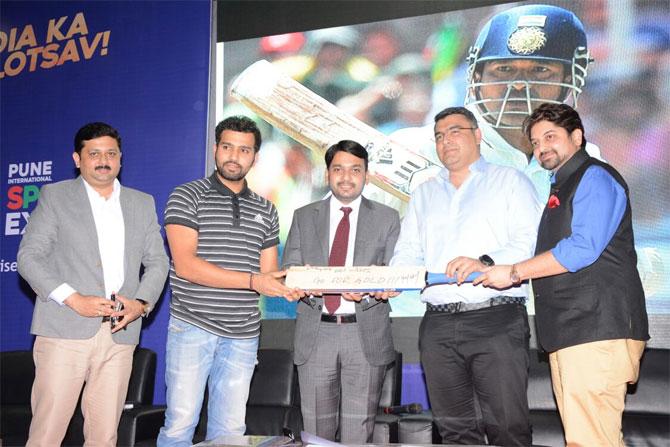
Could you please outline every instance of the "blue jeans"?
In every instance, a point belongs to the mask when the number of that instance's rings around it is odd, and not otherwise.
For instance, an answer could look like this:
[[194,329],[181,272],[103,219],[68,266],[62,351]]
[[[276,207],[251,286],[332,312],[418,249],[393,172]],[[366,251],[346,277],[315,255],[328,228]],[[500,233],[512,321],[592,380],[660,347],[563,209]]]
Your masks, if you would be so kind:
[[160,428],[157,446],[191,446],[194,432],[198,422],[204,397],[205,386],[207,383],[209,396],[208,407],[207,439],[211,439],[224,435],[243,435],[246,429],[245,421],[246,407],[249,391],[249,386],[257,359],[258,338],[240,340],[217,336],[188,323],[171,316],[168,329],[166,365],[167,405],[164,427]]

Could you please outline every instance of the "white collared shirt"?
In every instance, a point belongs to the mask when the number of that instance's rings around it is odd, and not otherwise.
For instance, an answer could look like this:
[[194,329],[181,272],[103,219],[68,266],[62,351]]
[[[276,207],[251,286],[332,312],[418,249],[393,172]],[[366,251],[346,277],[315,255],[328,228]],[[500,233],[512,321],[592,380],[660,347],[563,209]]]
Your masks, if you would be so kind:
[[[449,180],[449,172],[445,168],[434,178],[420,185],[412,194],[407,212],[402,223],[400,235],[390,265],[425,266],[429,272],[444,273],[449,261],[459,256],[475,258],[487,254],[498,264],[513,264],[527,259],[533,256],[538,226],[542,208],[532,184],[527,177],[515,169],[491,164],[480,158],[470,166],[470,174],[458,189]],[[502,291],[466,283],[461,285],[438,285],[426,288],[421,295],[422,301],[437,305],[455,302],[478,303],[499,295],[527,297],[527,285],[522,285]]]
[[[112,292],[118,292],[123,285],[124,279],[125,229],[123,215],[120,202],[120,183],[115,179],[111,196],[107,199],[102,196],[82,178],[86,190],[94,219],[96,230],[105,286],[105,297],[110,298]],[[77,291],[67,283],[63,283],[49,294],[49,298],[62,305],[66,298]]]
[[[329,243],[329,253],[332,246],[337,228],[343,216],[343,212],[339,209],[345,207],[349,207],[353,209],[349,215],[350,229],[347,248],[347,253],[345,266],[353,266],[354,253],[358,218],[361,202],[362,200],[360,196],[350,203],[345,205],[336,198],[331,195],[330,200]],[[340,306],[334,314],[351,314],[355,313],[355,303],[342,298]],[[328,313],[324,305],[323,312]]]

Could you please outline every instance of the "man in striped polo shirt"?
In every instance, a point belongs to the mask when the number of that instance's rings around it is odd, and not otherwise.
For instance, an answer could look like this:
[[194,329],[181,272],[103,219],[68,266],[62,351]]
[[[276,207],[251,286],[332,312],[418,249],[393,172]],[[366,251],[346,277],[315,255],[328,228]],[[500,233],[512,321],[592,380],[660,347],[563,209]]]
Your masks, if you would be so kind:
[[296,299],[295,292],[281,283],[284,272],[278,272],[279,227],[277,211],[272,203],[249,189],[244,178],[255,162],[261,143],[261,135],[255,123],[247,117],[229,117],[216,126],[214,151],[216,170],[211,176],[178,186],[170,196],[165,213],[166,232],[172,256],[170,279],[172,294],[168,332],[166,365],[167,407],[165,421],[157,440],[159,446],[190,446],[199,417],[206,384],[209,392],[207,440],[224,435],[243,435],[245,431],[245,412],[250,383],[256,360],[260,328],[259,294]]

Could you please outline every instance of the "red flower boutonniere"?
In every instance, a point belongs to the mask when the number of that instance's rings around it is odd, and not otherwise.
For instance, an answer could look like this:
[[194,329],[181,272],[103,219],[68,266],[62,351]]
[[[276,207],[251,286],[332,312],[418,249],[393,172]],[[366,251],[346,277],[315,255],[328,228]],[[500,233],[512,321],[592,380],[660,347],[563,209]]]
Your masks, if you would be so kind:
[[556,195],[552,194],[553,195],[550,195],[547,205],[547,207],[551,209],[556,208],[559,206],[560,206],[560,201]]

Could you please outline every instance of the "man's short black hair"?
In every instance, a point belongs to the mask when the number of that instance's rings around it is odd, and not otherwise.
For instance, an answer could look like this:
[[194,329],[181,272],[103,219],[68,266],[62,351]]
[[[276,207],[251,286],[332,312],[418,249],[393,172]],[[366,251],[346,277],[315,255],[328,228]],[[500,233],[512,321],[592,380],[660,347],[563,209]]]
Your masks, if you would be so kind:
[[434,116],[434,122],[436,123],[448,116],[456,114],[464,116],[471,124],[472,127],[476,129],[478,126],[476,118],[472,112],[466,108],[462,106],[455,107],[449,107],[444,109]]
[[365,169],[367,172],[368,166],[368,151],[360,144],[351,140],[342,140],[337,143],[329,147],[325,154],[325,159],[326,167],[329,168],[336,153],[339,152],[346,152],[364,160]]
[[101,122],[93,122],[85,125],[78,130],[74,138],[74,151],[81,156],[81,151],[86,141],[97,138],[108,136],[116,140],[119,150],[121,150],[121,138],[117,130],[108,124]]
[[523,127],[524,133],[530,141],[532,127],[536,124],[542,121],[547,121],[552,123],[559,127],[564,128],[570,135],[575,129],[580,129],[582,133],[582,140],[581,149],[585,149],[586,145],[586,141],[584,129],[581,119],[577,111],[567,104],[544,103],[539,106],[524,120]]
[[255,139],[254,146],[254,151],[257,153],[260,149],[262,142],[261,133],[256,123],[251,119],[245,116],[231,116],[218,123],[215,129],[216,144],[220,143],[221,134],[226,130],[245,133],[252,133]]

